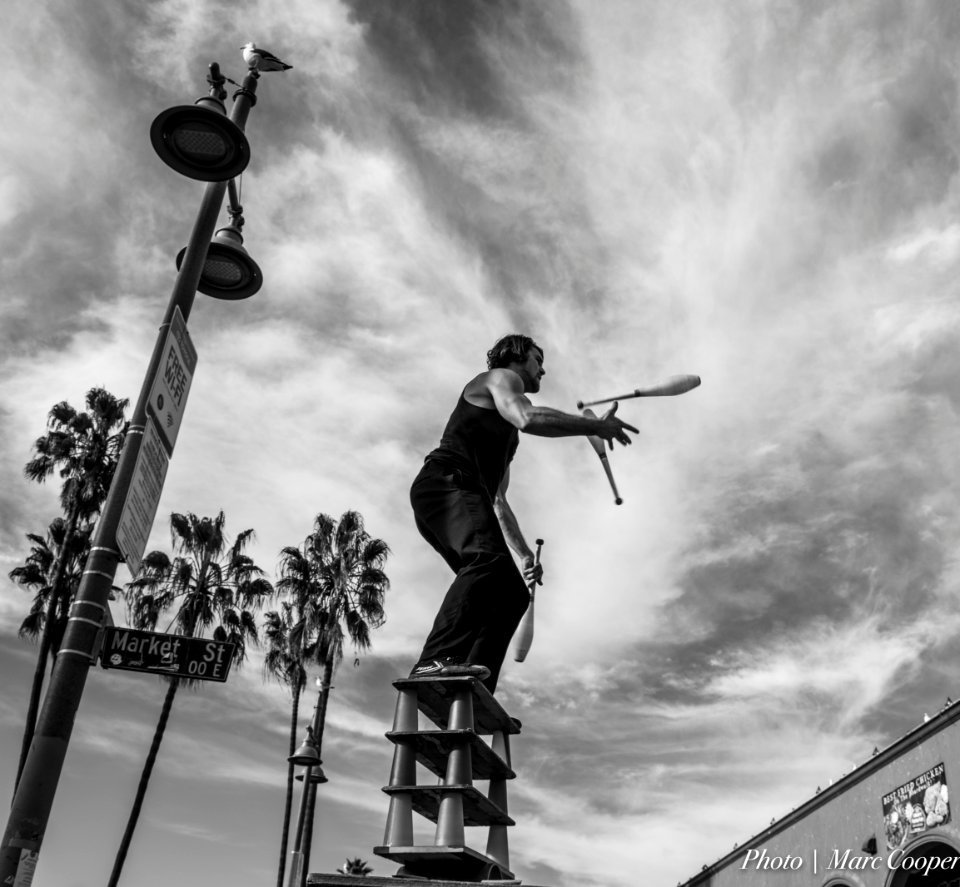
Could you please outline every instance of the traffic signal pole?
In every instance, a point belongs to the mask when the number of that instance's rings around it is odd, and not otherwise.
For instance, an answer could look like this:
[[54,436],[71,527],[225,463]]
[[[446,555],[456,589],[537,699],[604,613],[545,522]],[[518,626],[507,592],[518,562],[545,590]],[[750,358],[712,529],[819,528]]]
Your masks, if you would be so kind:
[[[49,684],[0,847],[0,887],[29,887],[39,856],[88,671],[95,658],[97,640],[108,610],[108,600],[121,556],[115,536],[131,484],[147,421],[146,409],[155,377],[161,365],[165,340],[176,309],[188,320],[227,187],[227,181],[207,183],[185,254],[159,332],[111,486],[105,502]],[[255,98],[258,74],[251,70],[235,95],[230,119],[242,131]]]

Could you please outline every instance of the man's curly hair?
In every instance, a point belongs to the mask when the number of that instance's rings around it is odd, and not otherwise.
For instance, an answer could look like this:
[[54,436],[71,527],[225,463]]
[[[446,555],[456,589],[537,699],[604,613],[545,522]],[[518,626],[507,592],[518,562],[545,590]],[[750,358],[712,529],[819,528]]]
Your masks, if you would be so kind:
[[524,362],[531,347],[536,348],[543,354],[543,349],[530,337],[520,334],[510,334],[500,338],[487,353],[487,365],[489,370],[506,367],[512,362]]

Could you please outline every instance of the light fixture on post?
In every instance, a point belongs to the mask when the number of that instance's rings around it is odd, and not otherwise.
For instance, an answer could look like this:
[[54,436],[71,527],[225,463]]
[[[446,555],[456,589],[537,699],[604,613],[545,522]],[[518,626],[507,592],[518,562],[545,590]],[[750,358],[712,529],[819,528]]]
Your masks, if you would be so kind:
[[317,767],[322,763],[318,752],[316,742],[313,736],[313,728],[308,725],[306,729],[307,734],[300,746],[293,755],[289,756],[287,760],[297,766],[310,767]]
[[222,182],[239,175],[250,161],[250,147],[243,130],[227,116],[222,99],[227,94],[222,89],[222,81],[218,65],[210,65],[211,75],[208,79],[218,93],[198,99],[194,105],[178,106],[165,110],[154,119],[150,131],[151,142],[157,154],[167,165],[187,177],[206,182]]
[[[318,785],[328,781],[322,771],[318,776],[312,769],[309,773],[310,779],[309,786],[305,783],[307,797],[305,817],[301,837],[302,867],[304,872],[309,871],[314,827],[314,815]],[[317,676],[315,682],[318,691],[317,700],[313,716],[313,734],[319,736],[322,743],[322,733],[328,695],[330,688],[330,684],[325,682],[323,677]],[[297,887],[307,887],[303,878]]]
[[[296,828],[294,847],[291,853],[288,887],[300,887],[303,877],[304,860],[302,848],[303,829],[308,797],[313,783],[327,780],[320,766],[321,761],[314,736],[313,726],[307,725],[307,735],[296,752],[287,759],[292,764],[306,767]],[[314,770],[319,774],[319,778],[313,779]]]
[[[198,286],[199,292],[220,300],[241,300],[251,297],[259,291],[263,282],[262,274],[257,264],[247,253],[243,245],[243,238],[238,226],[232,224],[218,230],[209,245]],[[186,247],[178,253],[176,263],[179,270],[186,251]]]
[[[209,245],[197,289],[202,293],[223,300],[241,300],[251,297],[259,291],[263,282],[262,274],[257,264],[248,254],[243,246],[242,229],[244,222],[235,179],[228,181],[228,192],[230,223],[217,231]],[[177,256],[176,264],[179,271],[186,251],[185,247]]]

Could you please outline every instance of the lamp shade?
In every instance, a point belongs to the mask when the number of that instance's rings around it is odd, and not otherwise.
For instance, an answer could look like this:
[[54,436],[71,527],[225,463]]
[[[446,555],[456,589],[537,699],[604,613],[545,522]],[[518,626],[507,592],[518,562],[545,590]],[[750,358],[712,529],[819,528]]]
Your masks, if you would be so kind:
[[251,160],[249,144],[242,130],[221,111],[214,109],[218,104],[222,110],[222,103],[208,97],[200,100],[194,105],[178,106],[165,110],[154,119],[150,131],[151,142],[157,154],[171,168],[192,179],[210,182],[224,181],[239,175]]
[[[201,293],[223,300],[242,300],[250,297],[258,292],[263,282],[262,274],[257,264],[247,253],[242,244],[242,237],[237,227],[229,226],[217,231],[208,248],[198,287]],[[186,252],[186,246],[178,253],[176,264],[179,271]]]
[[298,766],[320,767],[321,761],[312,732],[308,732],[307,736],[294,754],[288,757],[288,761]]
[[[325,775],[322,768],[318,764],[310,767],[310,780],[311,784],[322,784],[328,782],[328,779]],[[299,774],[294,778],[298,781],[302,782],[304,778],[304,774]]]

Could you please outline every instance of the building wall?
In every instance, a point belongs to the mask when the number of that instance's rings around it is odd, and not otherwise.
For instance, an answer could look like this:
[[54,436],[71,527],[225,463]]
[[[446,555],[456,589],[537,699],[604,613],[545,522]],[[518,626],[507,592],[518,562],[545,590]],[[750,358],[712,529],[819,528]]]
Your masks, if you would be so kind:
[[[955,790],[960,804],[960,709],[955,708],[939,715],[936,722],[922,726],[781,820],[687,882],[688,887],[726,887],[730,885],[763,884],[779,887],[924,887],[944,884],[960,887],[960,808],[955,810],[949,791]],[[917,857],[935,861],[921,863],[921,872],[929,866],[926,878],[916,876]],[[871,836],[876,838],[876,854],[871,854],[862,848]],[[902,829],[893,820],[903,823],[905,812],[913,810],[913,822]],[[894,851],[887,843],[899,841]]]

